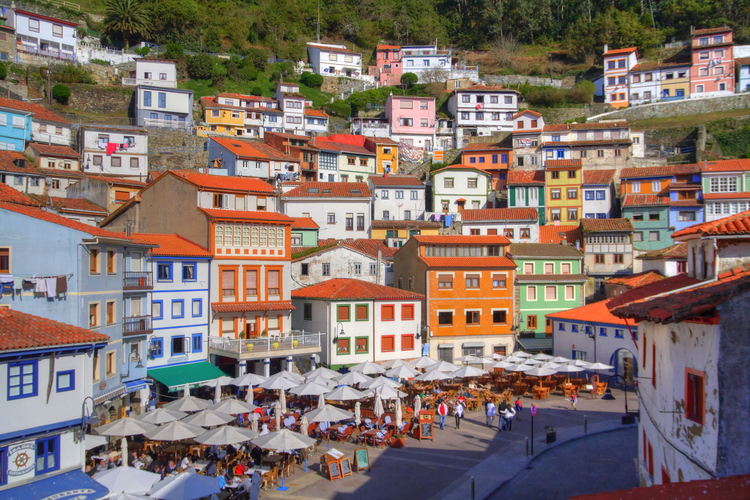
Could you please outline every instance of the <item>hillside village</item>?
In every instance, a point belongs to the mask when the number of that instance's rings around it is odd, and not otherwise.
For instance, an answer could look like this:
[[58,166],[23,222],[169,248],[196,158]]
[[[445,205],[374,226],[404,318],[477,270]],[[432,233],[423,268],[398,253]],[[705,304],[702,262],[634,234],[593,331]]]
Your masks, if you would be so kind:
[[[84,468],[85,440],[79,432],[93,415],[101,424],[136,415],[176,398],[177,392],[222,378],[307,371],[320,367],[342,372],[361,363],[390,364],[423,356],[448,363],[480,358],[500,360],[519,351],[611,366],[595,372],[602,380],[617,376],[639,390],[639,478],[643,486],[748,473],[750,447],[731,445],[739,408],[748,403],[747,379],[732,349],[746,353],[742,330],[750,287],[750,160],[692,155],[676,164],[648,149],[647,131],[612,113],[649,105],[740,98],[750,87],[750,48],[734,44],[732,28],[697,29],[664,60],[639,60],[639,47],[603,48],[603,75],[594,83],[608,113],[595,119],[554,123],[527,104],[521,91],[483,80],[479,66],[466,66],[438,45],[378,44],[372,66],[364,67],[362,54],[340,44],[311,41],[296,74],[278,78],[273,97],[224,91],[198,98],[181,84],[177,60],[111,51],[81,41],[75,23],[22,9],[3,9],[0,59],[24,65],[108,59],[115,86],[133,91],[128,123],[73,120],[62,105],[50,105],[52,95],[0,97],[0,360],[4,403],[14,416],[0,434],[0,498],[58,474]],[[331,114],[302,92],[299,76],[305,72],[368,89],[404,85],[404,75],[415,74],[414,84],[441,84],[440,97],[391,92],[374,113],[355,113],[334,130]],[[194,157],[154,165],[152,144],[173,133],[186,144],[198,144]],[[36,468],[17,467],[17,448],[36,450]],[[45,393],[60,405],[60,417],[41,410]],[[663,417],[662,401],[676,401],[681,411]],[[714,391],[725,384],[743,389],[729,398]],[[520,395],[548,397],[527,386]]]

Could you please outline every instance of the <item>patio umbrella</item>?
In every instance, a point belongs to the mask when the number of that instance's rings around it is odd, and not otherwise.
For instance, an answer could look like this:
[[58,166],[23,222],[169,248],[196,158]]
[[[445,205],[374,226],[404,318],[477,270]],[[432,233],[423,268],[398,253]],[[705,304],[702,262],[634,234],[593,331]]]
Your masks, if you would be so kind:
[[162,500],[193,500],[212,495],[221,491],[219,484],[219,478],[215,477],[200,475],[193,473],[185,473],[174,476],[170,476],[159,482],[149,491],[150,497]]
[[148,500],[152,497],[150,497],[143,495],[131,493],[120,493],[118,496],[109,497],[109,500]]
[[251,428],[252,430],[257,433],[259,429],[259,422],[260,416],[258,413],[254,412],[252,413]]
[[259,375],[252,373],[248,373],[239,377],[232,379],[229,383],[238,387],[256,386],[268,380],[268,378],[264,376]]
[[307,417],[303,415],[300,420],[300,427],[299,432],[304,436],[308,436],[309,434],[309,423]]
[[271,390],[278,390],[283,389],[287,390],[297,386],[303,382],[299,381],[294,381],[288,378],[281,376],[272,377],[267,380],[259,385],[259,387],[264,389]]
[[107,470],[98,473],[93,476],[94,480],[106,487],[112,492],[123,493],[144,494],[150,490],[156,482],[161,479],[161,475],[130,467],[125,466]]
[[557,369],[558,373],[567,373],[567,381],[569,384],[570,378],[570,373],[579,372],[584,370],[586,368],[572,364],[561,364]]
[[380,365],[374,363],[370,361],[365,361],[349,368],[350,371],[358,372],[364,374],[376,374],[385,373],[386,369]]
[[[360,389],[373,389],[378,387],[387,386],[397,388],[401,386],[401,384],[387,377],[383,376],[373,378],[366,382],[359,384]],[[418,374],[416,371],[414,375]],[[396,368],[400,369],[401,367]]]
[[308,418],[308,422],[337,422],[350,419],[354,417],[353,413],[331,405],[326,405],[322,408],[311,410],[303,415]]
[[421,410],[422,404],[420,396],[415,394],[413,406],[415,417]]
[[188,395],[167,404],[163,406],[164,409],[181,411],[186,412],[194,412],[199,411],[208,407],[212,404],[211,401],[191,396]]
[[540,386],[541,387],[542,377],[552,375],[558,372],[555,368],[537,366],[539,367],[534,367],[526,371],[525,374],[528,375],[538,377]]
[[529,358],[532,357],[532,354],[527,353],[523,351],[516,351],[511,354],[514,356],[525,358]]
[[597,361],[594,363],[590,363],[588,367],[588,369],[595,370],[595,371],[602,370],[610,370],[614,368],[613,366],[609,365]]
[[383,415],[384,411],[383,403],[380,395],[376,390],[375,394],[375,398],[373,406],[373,411],[376,417],[379,418]]
[[548,361],[555,363],[569,363],[572,361],[568,358],[566,358],[561,356],[557,356]]
[[287,370],[283,370],[269,377],[270,378],[285,378],[294,381],[298,385],[304,382],[304,377],[295,373],[291,372]]
[[375,389],[367,394],[366,397],[370,397],[374,396],[375,392],[379,393],[382,399],[386,399],[388,400],[400,398],[408,396],[407,394],[392,387],[386,385]]
[[219,402],[221,399],[221,387],[226,385],[230,383],[234,378],[227,376],[220,376],[215,379],[215,381],[208,381],[200,385],[203,386],[211,386],[215,387],[214,398],[214,402]]
[[512,355],[507,357],[506,357],[504,361],[512,363],[523,363],[529,358],[518,356]]
[[432,370],[425,372],[414,378],[414,380],[421,381],[425,381],[446,380],[452,378],[451,376],[445,373],[441,372],[437,370]]
[[325,400],[342,401],[358,400],[367,396],[364,392],[352,388],[348,386],[342,386],[324,395]]
[[253,412],[257,407],[251,403],[232,398],[220,402],[209,406],[208,409],[212,410],[216,412],[231,415],[243,414]]
[[324,385],[322,386],[328,387],[332,389],[339,385],[337,381],[331,378],[328,378],[319,372],[318,374],[306,378],[306,383],[310,383],[313,382],[319,385]]
[[143,434],[158,427],[154,425],[131,417],[126,417],[95,428],[95,430],[98,434],[108,436],[130,436]]
[[538,353],[534,355],[533,354],[532,359],[540,360],[545,361],[547,361],[551,360],[555,357],[550,355],[542,353]]
[[344,374],[342,374],[334,378],[339,384],[350,385],[354,385],[371,380],[372,377],[370,377],[359,372],[351,371]]
[[399,379],[408,379],[412,378],[420,373],[406,365],[401,365],[390,369],[386,373],[386,377],[393,377]]
[[355,426],[359,426],[362,420],[361,417],[361,402],[357,401],[355,404],[354,412],[354,416]]
[[319,367],[303,375],[307,378],[318,376],[320,375],[328,379],[331,379],[341,374],[335,371],[325,367]]
[[149,439],[159,441],[178,441],[184,439],[191,439],[205,432],[205,429],[198,426],[184,423],[180,421],[174,421],[163,425],[143,434]]
[[587,369],[593,364],[583,360],[578,359],[570,363],[576,366],[582,367],[585,369]]
[[281,414],[286,413],[287,409],[286,398],[285,390],[283,388],[281,389],[280,390],[279,399]]
[[492,366],[492,368],[497,368],[508,369],[517,366],[517,363],[512,362],[505,360],[501,360],[503,361],[499,361]]
[[437,363],[437,361],[431,358],[426,356],[421,357],[411,361],[414,368],[427,368]]
[[319,396],[326,393],[331,391],[331,388],[314,381],[310,382],[307,382],[301,385],[289,389],[289,394],[294,394],[300,396]]
[[489,359],[491,359],[497,361],[501,361],[505,359],[506,359],[507,356],[496,353],[494,353],[491,355],[485,356]]
[[211,409],[204,409],[182,420],[182,422],[203,427],[210,427],[223,425],[233,420],[234,418],[231,414],[221,413]]
[[206,431],[193,439],[197,442],[206,445],[227,445],[251,440],[258,437],[258,433],[252,430],[240,427],[226,425]]
[[484,363],[485,359],[484,358],[472,355],[466,355],[455,359],[455,361],[461,362],[467,364],[480,364]]
[[403,414],[402,409],[401,400],[399,397],[397,400],[396,398],[395,416],[396,426],[400,429],[403,424]]
[[303,435],[297,432],[294,432],[287,429],[281,429],[259,437],[251,441],[262,449],[279,450],[294,450],[308,447],[315,443],[315,439]]
[[170,410],[163,408],[158,408],[154,410],[146,413],[137,418],[141,421],[153,424],[162,424],[185,418],[188,414],[182,411]]
[[458,370],[460,367],[454,364],[443,361],[441,361],[429,367],[429,371],[437,371],[449,373],[452,373]]
[[281,403],[277,400],[274,406],[275,430],[276,429],[277,430],[281,429],[281,417],[282,413],[281,408]]
[[108,441],[105,437],[97,435],[90,434],[86,434],[84,439],[85,443],[86,450],[88,451],[101,446],[107,445]]
[[450,375],[454,378],[469,378],[482,376],[487,374],[487,370],[477,368],[472,366],[466,366],[454,372]]
[[414,368],[413,363],[402,359],[395,359],[389,360],[384,362],[380,364],[383,368],[390,369],[395,368],[401,366],[406,366],[410,368]]

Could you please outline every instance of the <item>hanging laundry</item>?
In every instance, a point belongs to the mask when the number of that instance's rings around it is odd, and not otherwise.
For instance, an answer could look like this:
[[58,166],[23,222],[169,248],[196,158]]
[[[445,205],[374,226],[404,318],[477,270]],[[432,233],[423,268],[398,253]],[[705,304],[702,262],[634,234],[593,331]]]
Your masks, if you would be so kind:
[[22,288],[26,290],[34,289],[35,285],[35,280],[28,279],[24,279],[22,283]]
[[12,284],[14,280],[13,276],[9,274],[4,274],[6,275],[0,275],[0,283],[3,284],[9,283]]
[[105,139],[99,139],[97,144],[100,149],[104,149],[107,147],[108,141]]
[[46,279],[42,278],[36,278],[34,279],[35,285],[35,293],[45,293],[47,292]]
[[56,279],[56,284],[55,291],[56,289],[56,294],[60,295],[61,294],[65,294],[67,291],[67,277],[65,276],[58,276]]
[[445,218],[445,222],[444,226],[446,227],[450,227],[452,224],[453,215],[446,215]]
[[56,295],[56,290],[57,278],[55,277],[45,278],[45,283],[47,290],[47,297],[50,298],[54,298]]
[[106,148],[106,154],[109,156],[116,152],[120,145],[117,143],[107,143]]
[[0,287],[1,293],[13,293],[13,289],[14,279],[12,275],[0,275]]
[[129,147],[129,143],[127,142],[123,143],[122,142],[121,149],[123,150],[127,150]]
[[24,281],[26,281],[22,278],[16,277],[14,280],[13,288],[16,290],[21,290],[24,286]]

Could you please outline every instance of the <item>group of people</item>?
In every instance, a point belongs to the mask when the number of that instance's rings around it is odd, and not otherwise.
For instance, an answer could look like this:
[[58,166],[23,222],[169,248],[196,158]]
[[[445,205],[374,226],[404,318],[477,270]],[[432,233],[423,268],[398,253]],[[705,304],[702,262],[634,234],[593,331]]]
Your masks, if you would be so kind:
[[496,415],[498,418],[498,423],[497,428],[498,432],[503,431],[512,431],[513,420],[517,417],[520,422],[520,414],[523,406],[519,397],[512,406],[503,400],[497,407],[490,398],[485,401],[486,422],[488,427],[493,428]]

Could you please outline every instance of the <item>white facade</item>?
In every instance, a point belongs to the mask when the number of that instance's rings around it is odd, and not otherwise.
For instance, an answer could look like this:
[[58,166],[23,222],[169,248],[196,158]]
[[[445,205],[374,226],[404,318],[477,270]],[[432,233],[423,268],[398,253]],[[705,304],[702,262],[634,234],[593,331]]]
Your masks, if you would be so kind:
[[474,86],[463,89],[457,89],[450,96],[448,102],[448,109],[454,117],[454,127],[457,137],[465,135],[490,136],[493,132],[504,131],[511,132],[514,128],[513,116],[518,112],[518,93],[512,90],[495,87]]
[[192,114],[193,110],[193,91],[164,87],[143,86],[139,85],[136,89],[135,104],[136,123],[140,126],[175,129],[183,130],[192,128],[193,124]]
[[15,11],[14,27],[16,31],[16,40],[21,41],[17,45],[17,52],[50,57],[71,61],[75,61],[77,41],[76,32],[78,25],[70,22],[20,10]]
[[308,49],[309,63],[315,73],[326,76],[358,78],[363,76],[361,70],[362,58],[361,54],[348,50],[345,45],[323,44],[308,42],[307,45]]
[[[634,374],[631,361],[627,361],[628,368],[623,366],[624,359],[634,359],[638,352],[630,332],[623,322],[617,323],[609,323],[605,320],[592,314],[591,321],[586,322],[582,321],[552,318],[553,355],[593,362],[597,361],[614,366],[612,370],[599,370],[600,381],[606,381],[608,377],[616,373],[621,375]],[[631,329],[637,338],[640,325],[636,326],[631,324]],[[593,333],[596,337],[596,341],[590,337]]]
[[72,141],[71,125],[61,123],[40,121],[39,118],[32,117],[32,141],[47,144],[70,146]]
[[375,186],[371,184],[371,190],[373,193],[373,220],[424,220],[425,204],[425,186]]
[[148,135],[144,129],[136,127],[118,127],[93,126],[80,128],[80,142],[84,172],[91,174],[112,175],[130,178],[136,177],[145,179],[148,172]]
[[292,284],[294,290],[334,278],[351,278],[387,286],[393,286],[392,266],[384,260],[357,251],[344,245],[340,245],[315,253],[294,261],[291,268],[294,278]]
[[313,133],[319,134],[328,132],[329,117],[322,112],[310,110],[306,110],[304,114],[304,131],[305,135],[310,135]]
[[451,61],[452,59],[450,50],[438,50],[436,46],[401,46],[402,62],[402,74],[407,73],[413,73],[419,77],[419,82],[424,84],[427,80],[443,82],[451,78]]
[[299,86],[295,84],[283,82],[278,85],[275,96],[280,108],[283,112],[283,127],[285,132],[297,135],[304,135],[305,123],[304,110],[306,106],[306,98],[301,94],[299,94]]
[[122,85],[132,85],[166,88],[177,88],[177,71],[175,61],[168,60],[148,59],[137,59],[135,62],[135,74],[128,78],[122,78]]
[[433,211],[438,212],[460,212],[463,208],[472,209],[486,209],[491,179],[490,174],[471,168],[459,168],[445,168],[433,174]]
[[[283,198],[283,212],[288,216],[293,218],[306,217],[311,217],[319,227],[319,239],[369,238],[371,222],[371,202],[369,198],[332,198]],[[347,226],[349,220],[353,221],[352,229],[348,231]],[[358,224],[361,218],[362,224]]]
[[645,104],[650,102],[660,100],[660,91],[662,74],[658,67],[649,70],[631,71],[630,78],[630,104],[633,105]]
[[612,218],[613,196],[611,185],[588,185],[584,184],[581,189],[583,198],[582,210],[584,218]]

